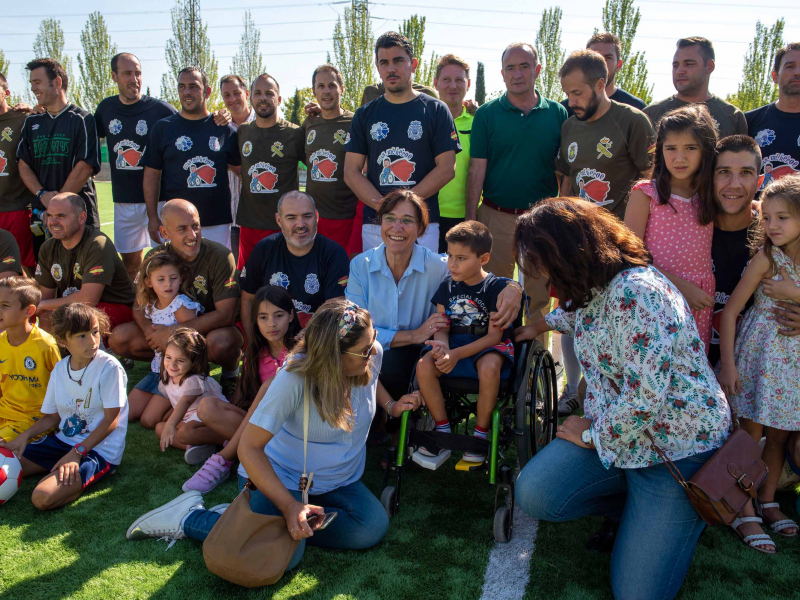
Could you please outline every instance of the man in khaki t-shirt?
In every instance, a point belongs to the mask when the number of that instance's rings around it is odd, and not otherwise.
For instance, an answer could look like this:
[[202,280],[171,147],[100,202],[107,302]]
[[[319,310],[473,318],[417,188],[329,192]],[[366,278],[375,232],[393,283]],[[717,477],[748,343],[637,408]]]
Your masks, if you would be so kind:
[[655,132],[646,115],[637,109],[611,100],[607,97],[605,86],[607,67],[602,56],[593,50],[584,50],[572,54],[560,71],[562,87],[575,114],[562,124],[560,149],[556,162],[556,171],[564,177],[560,187],[561,194],[579,197],[605,207],[623,220],[628,193],[634,182],[650,174],[652,153],[655,142]]
[[18,275],[22,275],[22,268],[20,260],[20,253],[18,245],[12,233],[4,229],[0,229],[0,279],[10,276]]

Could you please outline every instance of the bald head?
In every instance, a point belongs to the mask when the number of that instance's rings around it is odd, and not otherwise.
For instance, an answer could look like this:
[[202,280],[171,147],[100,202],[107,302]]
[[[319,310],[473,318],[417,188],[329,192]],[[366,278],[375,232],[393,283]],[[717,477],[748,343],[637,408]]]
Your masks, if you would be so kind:
[[47,207],[48,228],[52,236],[73,247],[80,239],[83,234],[87,214],[84,200],[81,196],[71,193],[62,193],[54,196]]
[[182,199],[174,199],[165,203],[161,211],[161,224],[160,233],[163,238],[170,240],[173,250],[186,261],[192,262],[200,252],[202,236],[199,215],[195,206],[189,201]]
[[74,215],[77,216],[82,212],[86,212],[86,205],[84,199],[79,195],[72,193],[61,193],[54,196],[51,200],[51,202],[64,203],[64,206],[68,206]]
[[313,198],[309,194],[298,191],[292,191],[284,194],[278,202],[278,211],[276,215],[276,221],[281,229],[290,252],[296,255],[303,255],[311,250],[317,231],[318,216]]
[[165,227],[168,227],[167,222],[174,218],[197,217],[199,220],[199,215],[195,206],[189,201],[182,199],[174,199],[165,203],[161,211],[161,220]]

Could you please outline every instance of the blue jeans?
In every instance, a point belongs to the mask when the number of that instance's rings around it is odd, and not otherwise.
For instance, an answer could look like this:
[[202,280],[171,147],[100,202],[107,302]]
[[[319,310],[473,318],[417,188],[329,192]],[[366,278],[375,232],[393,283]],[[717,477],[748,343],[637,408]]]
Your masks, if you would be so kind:
[[[323,507],[326,512],[337,512],[338,516],[323,530],[315,532],[313,536],[302,540],[288,565],[287,570],[293,569],[301,561],[307,543],[315,546],[338,549],[364,549],[377,545],[384,537],[388,529],[389,521],[385,511],[379,500],[374,496],[360,480],[351,484],[321,495],[309,495],[309,503]],[[187,537],[201,541],[205,539],[221,515],[205,510],[199,510],[189,513],[183,525],[184,532]],[[263,493],[257,490],[251,493],[250,506],[254,513],[269,515],[282,516],[282,514]],[[297,500],[301,501],[301,492],[289,490]],[[240,476],[238,480],[240,491],[244,486],[246,480]]]
[[[536,519],[555,522],[572,520],[589,515],[605,516],[620,523],[611,559],[611,582],[615,600],[665,600],[674,598],[682,584],[689,566],[699,537],[705,525],[688,499],[683,489],[673,478],[663,464],[645,468],[632,469],[604,468],[596,451],[583,448],[561,439],[556,439],[549,444],[524,467],[517,480],[515,497],[522,510]],[[713,450],[675,461],[676,465],[686,479],[694,475],[713,454]]]

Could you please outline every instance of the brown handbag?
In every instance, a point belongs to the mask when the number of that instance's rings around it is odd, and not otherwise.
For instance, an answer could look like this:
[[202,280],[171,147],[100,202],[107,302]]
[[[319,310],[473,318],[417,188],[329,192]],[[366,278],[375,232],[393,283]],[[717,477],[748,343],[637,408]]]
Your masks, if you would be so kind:
[[705,522],[711,525],[731,525],[750,500],[757,498],[757,492],[767,477],[768,468],[761,458],[762,450],[749,434],[741,429],[734,429],[731,435],[707,462],[687,482],[676,466],[656,444],[650,432],[645,432],[652,443],[654,450],[662,459],[672,475],[684,489],[690,501]]

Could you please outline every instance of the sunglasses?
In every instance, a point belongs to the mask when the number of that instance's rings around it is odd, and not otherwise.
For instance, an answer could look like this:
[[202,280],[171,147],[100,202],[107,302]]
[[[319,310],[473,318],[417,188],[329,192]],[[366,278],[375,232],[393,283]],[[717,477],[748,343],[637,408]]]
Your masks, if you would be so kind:
[[372,344],[368,347],[364,353],[355,353],[346,351],[342,351],[343,354],[347,354],[355,356],[360,358],[364,360],[369,360],[375,345],[377,336],[377,331],[375,331],[373,337]]

